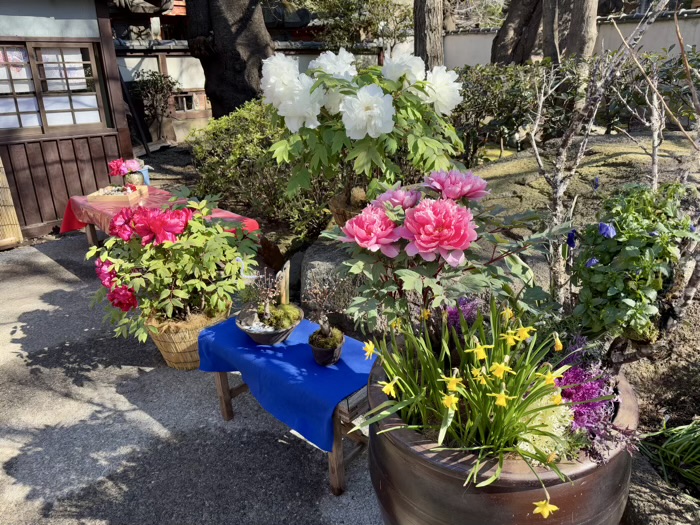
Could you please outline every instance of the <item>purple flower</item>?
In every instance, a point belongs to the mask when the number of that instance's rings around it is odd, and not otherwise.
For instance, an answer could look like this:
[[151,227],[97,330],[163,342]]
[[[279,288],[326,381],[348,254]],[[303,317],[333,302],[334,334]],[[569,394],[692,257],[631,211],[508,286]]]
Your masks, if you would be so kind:
[[615,227],[611,224],[601,222],[599,225],[599,233],[604,237],[610,239],[614,238],[617,234]]
[[648,234],[652,237],[658,237],[659,235],[660,234],[656,231],[653,231]]
[[691,225],[690,227],[690,231],[694,233],[695,231],[696,233],[696,229],[695,225]]
[[596,192],[599,189],[600,185],[600,181],[599,177],[595,177],[593,183],[593,188]]
[[459,299],[456,307],[447,307],[447,318],[449,326],[455,328],[458,333],[461,333],[461,318],[463,317],[466,323],[469,325],[473,324],[476,320],[483,303],[480,299],[476,298],[472,299],[465,297]]
[[576,246],[576,240],[577,230],[573,229],[568,233],[567,238],[567,245],[573,250]]
[[562,396],[565,402],[578,403],[570,406],[575,416],[572,426],[573,430],[583,430],[595,435],[607,435],[610,431],[613,412],[613,403],[609,400],[590,402],[585,402],[613,394],[612,379],[610,375],[605,373],[597,366],[586,369],[578,366],[574,366],[564,373],[563,377],[557,381],[557,386],[562,387]]
[[585,263],[586,268],[591,268],[595,266],[601,262],[596,258],[594,257],[590,259]]

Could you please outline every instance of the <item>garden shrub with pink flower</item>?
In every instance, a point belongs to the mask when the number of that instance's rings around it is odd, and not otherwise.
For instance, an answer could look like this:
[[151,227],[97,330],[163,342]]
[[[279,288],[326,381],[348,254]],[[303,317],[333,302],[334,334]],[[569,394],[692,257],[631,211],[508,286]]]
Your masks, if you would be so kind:
[[231,307],[233,295],[245,287],[244,273],[247,266],[255,265],[256,240],[240,228],[208,221],[206,217],[210,214],[210,204],[205,200],[201,202],[189,201],[185,207],[177,209],[123,208],[113,219],[110,225],[110,238],[106,240],[103,247],[92,247],[86,258],[95,258],[96,272],[103,286],[96,296],[96,301],[108,300],[108,318],[115,326],[116,336],[132,336],[145,343],[150,330],[157,330],[148,321],[186,320],[190,316],[200,314],[210,317],[225,314]]
[[[491,291],[511,300],[523,310],[531,310],[536,302],[527,300],[532,296],[545,297],[544,291],[534,285],[528,275],[529,269],[518,256],[535,253],[551,236],[562,233],[549,231],[534,235],[523,241],[512,241],[501,235],[508,229],[526,224],[530,216],[501,217],[499,210],[482,206],[477,202],[489,194],[486,181],[475,175],[454,171],[431,173],[420,186],[405,188],[395,185],[379,196],[340,230],[323,235],[347,244],[351,255],[345,263],[350,274],[363,275],[367,280],[346,312],[358,322],[365,322],[370,330],[406,321],[416,326],[422,318],[446,306],[453,306],[461,296]],[[516,278],[526,283],[521,296],[515,297],[510,286]],[[475,242],[483,238],[494,246],[493,252],[485,255]],[[511,270],[507,275],[499,263],[504,263]],[[467,251],[471,249],[475,255],[468,259]]]

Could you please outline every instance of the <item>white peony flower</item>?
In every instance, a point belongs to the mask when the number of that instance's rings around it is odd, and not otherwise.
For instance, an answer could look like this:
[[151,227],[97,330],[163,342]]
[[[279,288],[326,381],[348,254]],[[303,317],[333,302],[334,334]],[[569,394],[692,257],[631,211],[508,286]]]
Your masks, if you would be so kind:
[[310,62],[309,69],[319,69],[331,75],[335,78],[350,81],[357,75],[357,70],[353,63],[356,57],[341,47],[337,55],[330,51],[325,51],[316,59]]
[[325,100],[325,91],[319,87],[311,93],[311,89],[315,83],[314,79],[305,74],[299,74],[297,78],[297,86],[294,90],[290,91],[289,95],[280,105],[278,109],[279,115],[284,117],[286,126],[291,132],[296,133],[301,127],[305,127],[313,129],[320,125],[318,118]]
[[456,72],[449,70],[444,66],[436,66],[433,70],[427,73],[427,79],[426,93],[420,93],[420,96],[427,102],[433,104],[436,112],[442,115],[448,116],[463,99],[460,92],[462,84],[458,82],[458,76]]
[[278,109],[283,102],[289,99],[292,93],[299,88],[299,66],[298,59],[287,56],[281,53],[276,53],[263,61],[261,85],[263,92],[263,98],[265,102],[272,105]]
[[368,135],[373,138],[377,138],[383,134],[390,133],[394,128],[394,119],[395,112],[391,95],[384,94],[382,88],[374,84],[360,88],[355,96],[346,96],[340,106],[342,114],[342,120],[349,138],[357,140],[361,139]]
[[342,102],[346,95],[345,95],[338,91],[329,90],[326,94],[326,97],[324,106],[331,115],[335,115],[340,112],[340,106]]
[[394,81],[399,81],[404,74],[407,85],[412,85],[419,81],[424,80],[426,75],[424,61],[419,57],[408,54],[401,54],[394,57],[387,58],[382,68],[382,73],[385,78]]

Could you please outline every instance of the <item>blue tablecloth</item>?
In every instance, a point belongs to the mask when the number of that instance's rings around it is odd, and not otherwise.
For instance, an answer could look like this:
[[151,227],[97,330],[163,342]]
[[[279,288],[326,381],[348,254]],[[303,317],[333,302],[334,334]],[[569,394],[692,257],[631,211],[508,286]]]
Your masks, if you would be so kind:
[[252,393],[264,409],[323,450],[330,452],[333,444],[333,412],[341,401],[366,385],[374,359],[366,360],[362,342],[347,337],[340,360],[336,365],[325,367],[318,365],[313,358],[312,350],[308,343],[309,337],[319,326],[304,319],[285,342],[272,346],[259,346],[235,325],[234,318],[202,331],[199,338],[200,370],[207,372],[241,372],[243,381],[247,383]]

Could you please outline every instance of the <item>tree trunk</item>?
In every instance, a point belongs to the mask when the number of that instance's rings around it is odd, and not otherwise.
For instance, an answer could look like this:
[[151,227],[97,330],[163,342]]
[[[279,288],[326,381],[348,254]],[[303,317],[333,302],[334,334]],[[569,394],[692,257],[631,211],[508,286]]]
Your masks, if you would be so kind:
[[542,15],[542,42],[543,54],[545,58],[550,58],[554,64],[558,64],[561,58],[560,47],[559,26],[561,2],[558,0],[543,0]]
[[542,0],[524,0],[516,2],[511,2],[506,19],[496,35],[492,47],[491,62],[504,64],[515,63],[521,64],[529,60],[536,43],[540,28],[542,17]]
[[571,19],[570,28],[574,28],[568,34],[566,46],[566,55],[570,57],[577,57],[582,59],[586,59],[592,56],[595,49],[595,45],[598,31],[596,22],[598,6],[598,0],[575,0],[571,7]]
[[246,102],[256,97],[260,90],[260,80],[262,61],[274,52],[273,44],[264,22],[259,0],[188,0],[187,5],[189,40],[191,54],[200,60],[205,74],[205,91],[211,103],[213,116],[217,118],[228,114]]
[[443,27],[443,0],[414,0],[414,37],[415,55],[421,57],[424,61],[428,69],[444,64]]

